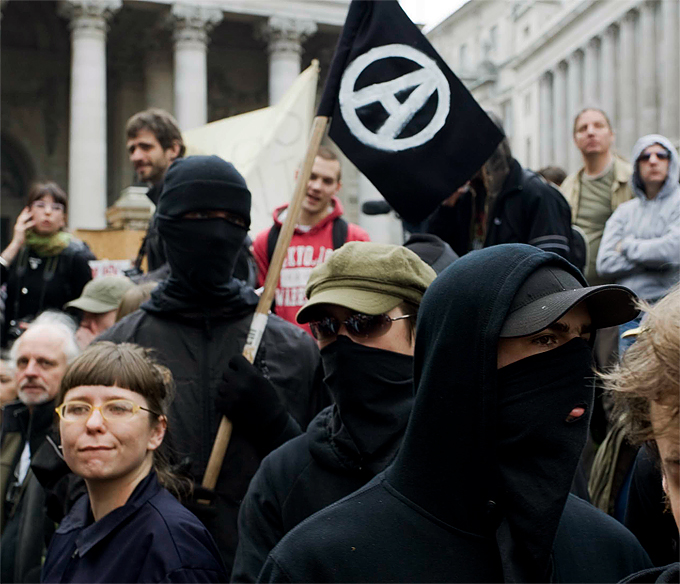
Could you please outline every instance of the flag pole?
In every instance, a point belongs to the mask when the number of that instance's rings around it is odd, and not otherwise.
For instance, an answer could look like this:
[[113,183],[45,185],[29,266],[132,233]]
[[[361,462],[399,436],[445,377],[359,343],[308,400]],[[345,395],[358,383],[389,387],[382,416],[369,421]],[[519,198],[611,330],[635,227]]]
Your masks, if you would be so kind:
[[[292,200],[288,208],[269,267],[265,281],[264,288],[252,320],[243,354],[249,362],[253,363],[267,323],[268,314],[273,300],[280,273],[306,194],[307,185],[318,149],[327,127],[328,116],[316,116],[313,122],[309,145],[306,152],[301,171],[298,176]],[[232,422],[224,415],[220,423],[203,479],[202,486],[211,490],[215,488],[232,432]]]

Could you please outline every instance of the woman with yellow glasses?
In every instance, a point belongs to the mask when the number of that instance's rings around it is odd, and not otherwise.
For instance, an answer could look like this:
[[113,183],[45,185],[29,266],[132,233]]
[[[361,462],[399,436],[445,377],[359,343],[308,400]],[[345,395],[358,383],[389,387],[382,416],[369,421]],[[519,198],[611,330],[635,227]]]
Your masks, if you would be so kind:
[[135,345],[101,342],[90,346],[71,364],[62,381],[58,402],[59,428],[64,459],[73,472],[84,479],[88,491],[74,505],[57,530],[50,544],[42,574],[42,582],[225,582],[227,576],[212,537],[196,517],[179,503],[167,489],[181,493],[181,481],[170,473],[166,460],[158,451],[167,430],[166,410],[171,397],[171,376],[168,370],[155,363],[146,350]]

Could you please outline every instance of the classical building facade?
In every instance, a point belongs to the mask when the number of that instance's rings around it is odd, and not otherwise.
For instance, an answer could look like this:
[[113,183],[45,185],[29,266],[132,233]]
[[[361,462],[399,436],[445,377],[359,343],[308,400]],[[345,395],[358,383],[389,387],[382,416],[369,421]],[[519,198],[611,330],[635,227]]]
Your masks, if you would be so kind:
[[677,144],[680,139],[680,1],[674,0],[471,0],[429,32],[428,38],[481,104],[501,115],[515,155],[523,164],[535,169],[552,163],[574,172],[582,162],[572,139],[573,120],[577,112],[590,104],[603,109],[608,115],[616,132],[616,147],[627,158],[636,139],[642,135],[655,132],[665,135]]
[[175,113],[182,130],[275,103],[313,58],[321,62],[321,88],[348,8],[349,0],[158,0],[140,1],[118,0],[2,0],[1,91],[2,245],[6,245],[32,180],[51,179],[63,186],[70,195],[70,227],[90,229],[105,228],[105,210],[135,178],[125,150],[124,125],[129,116],[147,107],[161,107]]

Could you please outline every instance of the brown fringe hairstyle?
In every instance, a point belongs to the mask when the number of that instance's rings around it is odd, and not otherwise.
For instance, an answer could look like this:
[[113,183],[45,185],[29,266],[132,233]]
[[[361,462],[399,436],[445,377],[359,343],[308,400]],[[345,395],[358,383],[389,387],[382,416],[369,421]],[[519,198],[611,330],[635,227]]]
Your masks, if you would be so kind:
[[[610,373],[601,375],[607,388],[614,392],[616,414],[621,415],[631,442],[638,443],[651,440],[665,432],[678,427],[680,392],[680,287],[676,287],[654,306],[639,301],[639,306],[646,314],[636,340],[625,352],[620,364]],[[650,418],[650,405],[653,401],[663,407],[668,417],[666,427],[653,429]]]
[[130,118],[126,125],[126,135],[128,139],[134,139],[141,130],[147,130],[153,133],[161,146],[165,150],[172,148],[175,143],[179,144],[180,148],[178,157],[181,158],[185,155],[186,150],[182,135],[177,121],[171,114],[164,110],[159,108],[151,108],[137,113]]
[[57,183],[50,181],[45,182],[37,182],[32,184],[28,193],[27,200],[27,206],[30,207],[35,202],[48,195],[52,197],[55,203],[61,203],[64,207],[64,215],[68,214],[68,197],[62,188]]
[[[150,414],[152,426],[157,423],[161,415],[167,419],[168,408],[174,396],[174,383],[170,370],[155,361],[150,350],[131,343],[116,344],[108,341],[103,341],[89,345],[69,366],[62,380],[57,400],[58,405],[63,402],[65,394],[71,389],[82,386],[96,386],[117,387],[130,390],[140,394],[146,399],[150,410],[159,414]],[[191,491],[191,481],[178,476],[171,471],[168,459],[161,446],[153,452],[153,465],[160,483],[177,497],[182,498]]]

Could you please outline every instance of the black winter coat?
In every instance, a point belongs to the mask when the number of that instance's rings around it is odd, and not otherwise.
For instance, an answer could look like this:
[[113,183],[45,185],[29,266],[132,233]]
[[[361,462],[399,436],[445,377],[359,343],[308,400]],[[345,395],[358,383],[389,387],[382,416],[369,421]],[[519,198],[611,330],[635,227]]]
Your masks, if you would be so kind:
[[42,574],[41,582],[122,582],[126,583],[185,582],[225,582],[226,574],[213,539],[203,525],[166,490],[160,486],[156,474],[154,470],[139,483],[126,503],[94,522],[87,493],[79,499],[56,531],[49,548]]
[[[334,420],[339,421],[336,406],[329,406],[317,415],[310,424],[306,433],[291,440],[273,452],[264,459],[250,485],[239,514],[239,543],[231,578],[233,582],[255,582],[270,552],[283,536],[309,516],[360,488],[387,466],[387,462],[381,462],[379,466],[364,464],[360,453],[344,427],[334,430]],[[402,434],[408,419],[403,418]],[[396,453],[394,449],[391,460]]]
[[[159,362],[171,369],[176,385],[176,396],[170,408],[169,430],[164,443],[175,461],[190,460],[190,475],[196,483],[201,483],[221,417],[215,409],[215,399],[222,375],[231,357],[241,352],[245,343],[255,306],[241,306],[240,312],[195,314],[187,313],[150,311],[144,307],[128,316],[96,339],[133,343],[156,349]],[[288,411],[303,429],[330,400],[322,381],[322,371],[318,350],[310,335],[272,314],[269,319],[254,363],[273,384]],[[229,574],[237,544],[237,517],[240,504],[261,460],[256,447],[238,431],[238,420],[232,420],[235,426],[216,487],[216,503],[200,515],[215,538]],[[192,507],[198,513],[201,507]]]
[[586,384],[587,364],[583,357],[588,345],[581,338],[529,359],[544,365],[546,355],[560,351],[566,367],[575,366],[571,351],[578,350],[579,386],[559,381],[564,371],[535,373],[527,382],[529,389],[506,396],[500,392],[497,350],[499,333],[515,293],[530,274],[545,264],[556,264],[584,283],[581,273],[559,256],[525,245],[514,244],[471,252],[453,263],[428,287],[419,310],[414,361],[415,403],[397,456],[389,467],[356,492],[316,513],[287,534],[271,553],[258,579],[271,582],[616,582],[631,573],[651,566],[649,558],[632,534],[622,525],[568,492],[587,433],[588,415],[568,424],[565,419],[578,399],[588,411],[594,390]]
[[487,229],[484,247],[507,243],[526,243],[547,251],[556,253],[569,260],[572,240],[570,207],[563,195],[534,172],[523,168],[513,159],[510,171],[487,219]]
[[32,250],[24,245],[8,269],[2,266],[1,281],[7,283],[7,296],[5,308],[5,320],[2,325],[2,344],[3,348],[10,340],[7,335],[8,330],[22,320],[30,320],[46,309],[62,310],[65,304],[79,297],[85,284],[92,279],[92,273],[88,261],[96,259],[88,247],[81,241],[73,238],[66,249],[56,256],[50,257],[40,257]]

